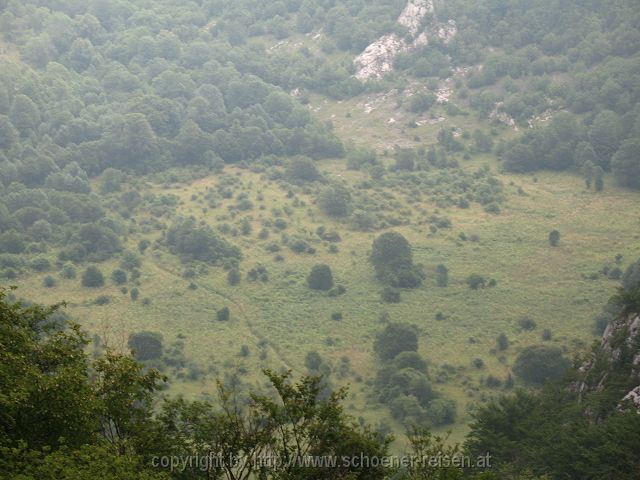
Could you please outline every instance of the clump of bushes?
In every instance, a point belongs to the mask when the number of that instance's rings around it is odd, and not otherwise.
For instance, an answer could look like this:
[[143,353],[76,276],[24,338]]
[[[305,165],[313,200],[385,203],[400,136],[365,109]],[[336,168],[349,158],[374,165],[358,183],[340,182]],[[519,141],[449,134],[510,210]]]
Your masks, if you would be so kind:
[[314,290],[328,291],[332,289],[334,285],[332,270],[327,264],[318,264],[313,267],[306,280],[309,287]]
[[163,353],[163,341],[162,337],[159,333],[144,331],[143,332],[135,333],[130,335],[128,341],[128,346],[138,361],[144,361],[159,359]]
[[105,285],[105,281],[104,276],[98,267],[92,265],[88,267],[83,273],[81,283],[83,287],[92,288],[99,288]]

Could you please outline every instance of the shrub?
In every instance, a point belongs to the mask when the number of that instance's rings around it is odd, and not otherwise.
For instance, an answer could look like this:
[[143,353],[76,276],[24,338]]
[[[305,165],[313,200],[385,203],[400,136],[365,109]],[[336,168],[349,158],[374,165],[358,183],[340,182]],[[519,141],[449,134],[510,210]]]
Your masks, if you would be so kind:
[[323,360],[319,353],[315,351],[311,351],[306,354],[305,360],[305,365],[309,371],[318,371],[322,364]]
[[490,375],[486,377],[485,381],[485,385],[490,388],[499,388],[502,384],[501,380],[492,375]]
[[139,290],[135,287],[131,289],[129,293],[130,293],[130,297],[133,302],[137,301],[139,297]]
[[410,395],[415,397],[423,407],[435,396],[428,379],[425,374],[412,368],[403,368],[394,372],[389,378],[385,394],[386,398],[393,398],[399,395]]
[[43,281],[43,285],[47,288],[52,288],[56,286],[56,280],[51,276],[49,275],[45,277]]
[[39,272],[45,272],[50,270],[51,269],[51,265],[50,261],[46,258],[42,257],[36,257],[31,263],[31,267],[34,271]]
[[5,279],[10,280],[14,280],[18,278],[18,272],[15,270],[11,268],[6,268],[8,269],[3,270],[2,275]]
[[335,312],[331,314],[331,319],[335,321],[339,321],[343,319],[343,314],[340,312]]
[[103,306],[109,304],[112,298],[106,295],[101,295],[94,300],[94,304],[99,306]]
[[381,360],[386,361],[394,359],[400,353],[409,351],[416,352],[418,348],[418,338],[415,327],[411,325],[398,323],[391,323],[386,326],[384,330],[378,334],[374,344],[374,351]]
[[139,250],[140,254],[144,254],[147,249],[150,245],[150,241],[146,239],[143,239],[138,242],[138,252]]
[[549,243],[552,247],[556,247],[559,245],[560,239],[560,233],[558,230],[554,230],[549,233],[549,238],[548,236]]
[[216,312],[216,316],[218,321],[228,321],[230,318],[230,312],[229,308],[225,306]]
[[76,277],[76,270],[74,266],[70,264],[65,264],[62,269],[60,274],[62,278],[67,279],[75,279]]
[[537,325],[535,321],[529,317],[522,317],[518,322],[519,326],[524,330],[528,331],[533,330],[535,329]]
[[479,288],[484,288],[486,284],[486,282],[485,278],[478,274],[472,274],[467,278],[466,282],[469,287],[474,290],[481,289]]
[[139,255],[135,253],[130,251],[126,251],[123,255],[120,264],[120,268],[122,269],[131,271],[140,268],[141,264],[141,259]]
[[239,355],[242,357],[248,357],[250,354],[250,350],[248,346],[246,345],[242,345],[240,349]]
[[621,280],[623,273],[620,267],[615,267],[609,271],[608,276],[610,279],[615,280]]
[[346,289],[343,285],[338,285],[330,290],[328,293],[329,298],[330,297],[337,297],[346,293]]
[[409,110],[414,113],[422,113],[430,109],[434,105],[436,101],[436,97],[432,94],[428,93],[415,93],[411,98],[409,102]]
[[509,348],[509,341],[507,337],[504,333],[502,333],[496,338],[496,342],[498,350],[503,351]]
[[290,240],[288,245],[290,249],[294,252],[299,254],[304,252],[308,250],[309,246],[307,242],[302,239],[298,238],[293,238],[295,239]]
[[514,364],[513,371],[517,376],[527,383],[537,385],[541,385],[547,381],[560,378],[569,367],[571,363],[563,355],[559,348],[540,345],[525,348],[518,356]]
[[383,289],[381,293],[382,300],[387,303],[401,303],[401,294],[399,290],[392,287],[388,286]]
[[328,265],[324,264],[316,264],[312,269],[310,273],[307,278],[307,283],[310,289],[326,291],[331,289],[334,285],[332,273],[331,269]]
[[241,280],[241,274],[239,270],[234,268],[229,271],[227,276],[227,280],[229,284],[229,285],[234,286],[239,284]]
[[427,417],[431,424],[435,426],[440,426],[454,423],[456,416],[456,405],[454,400],[438,398],[430,402],[429,406],[427,408]]
[[87,268],[84,272],[82,276],[81,283],[83,287],[92,288],[98,288],[104,286],[105,282],[104,277],[102,273],[97,267],[92,265]]
[[166,241],[172,253],[180,256],[183,260],[190,261],[196,260],[213,264],[227,260],[241,260],[241,251],[216,234],[210,227],[197,225],[195,221],[190,219],[182,219],[175,222],[168,231]]
[[335,217],[345,217],[350,213],[351,207],[351,196],[348,190],[344,187],[340,185],[333,185],[325,188],[320,194],[318,200],[318,204],[320,207],[327,215]]
[[392,415],[396,420],[403,421],[408,424],[417,424],[423,422],[426,415],[425,411],[416,397],[411,395],[397,395],[391,402],[389,406]]
[[298,156],[291,160],[286,168],[285,175],[290,182],[297,183],[301,183],[317,181],[322,179],[322,176],[311,159],[306,157]]
[[126,283],[127,281],[127,274],[124,270],[120,269],[117,269],[112,272],[111,277],[112,282],[117,285],[122,285]]
[[436,281],[438,286],[441,287],[447,287],[448,285],[448,269],[445,265],[441,264],[437,266],[436,271]]
[[421,372],[425,372],[427,368],[427,363],[417,352],[411,351],[406,351],[398,354],[394,359],[393,364],[396,369],[412,368]]
[[128,341],[128,346],[138,361],[142,361],[153,360],[161,357],[163,353],[162,337],[159,333],[146,331],[142,332],[136,333],[130,335]]

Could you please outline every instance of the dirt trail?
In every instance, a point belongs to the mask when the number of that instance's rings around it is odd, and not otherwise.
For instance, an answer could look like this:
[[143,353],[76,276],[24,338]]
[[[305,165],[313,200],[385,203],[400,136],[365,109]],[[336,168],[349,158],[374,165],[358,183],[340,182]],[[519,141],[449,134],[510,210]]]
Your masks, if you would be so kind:
[[[193,282],[195,284],[207,292],[222,298],[233,305],[236,309],[242,322],[246,329],[253,338],[256,344],[262,340],[266,342],[268,348],[271,352],[287,370],[298,371],[287,360],[277,347],[273,345],[262,335],[257,331],[250,321],[241,302],[230,296],[206,284]],[[168,274],[177,278],[182,278],[182,275],[169,267],[160,263],[155,258],[153,262],[156,267]]]

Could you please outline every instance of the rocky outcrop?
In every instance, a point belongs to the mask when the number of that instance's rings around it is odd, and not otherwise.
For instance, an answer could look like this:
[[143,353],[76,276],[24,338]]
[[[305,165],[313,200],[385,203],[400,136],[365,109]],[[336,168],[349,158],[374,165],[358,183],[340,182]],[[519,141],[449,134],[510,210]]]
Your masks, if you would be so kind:
[[624,408],[623,406],[625,402],[632,402],[633,404],[636,408],[639,414],[640,414],[640,386],[638,386],[628,393],[623,399],[623,403],[622,408]]
[[617,409],[627,409],[631,402],[640,414],[640,315],[635,313],[617,318],[608,323],[599,346],[594,351],[589,360],[583,364],[579,370],[581,379],[574,384],[574,390],[578,393],[580,398],[591,392],[601,392],[609,387],[612,377],[623,378],[623,383],[617,387],[621,390],[620,403]]
[[390,34],[382,37],[370,45],[356,58],[355,62],[358,69],[355,75],[358,79],[364,80],[372,78],[380,78],[393,69],[393,61],[397,55],[407,50],[407,46],[404,40],[400,39],[396,34]]
[[453,19],[441,24],[435,17],[427,26],[423,27],[427,15],[434,14],[434,7],[433,0],[410,0],[398,18],[397,22],[408,30],[408,36],[403,38],[396,34],[385,35],[368,46],[354,61],[357,70],[355,77],[361,80],[378,79],[393,70],[393,62],[398,55],[415,49],[427,45],[431,37],[435,37],[447,44],[457,33],[457,28]]
[[427,14],[434,12],[433,0],[410,0],[398,19],[399,24],[407,28],[410,34],[415,37],[418,33],[420,31],[423,18],[425,18]]

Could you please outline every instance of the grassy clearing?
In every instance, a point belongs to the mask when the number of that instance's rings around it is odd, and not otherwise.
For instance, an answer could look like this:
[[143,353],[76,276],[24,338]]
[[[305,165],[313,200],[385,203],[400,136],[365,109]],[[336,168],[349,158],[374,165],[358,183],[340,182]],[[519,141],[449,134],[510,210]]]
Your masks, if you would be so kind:
[[[640,256],[639,195],[610,185],[601,193],[585,192],[582,180],[569,174],[543,173],[532,176],[498,174],[505,186],[506,199],[498,216],[486,213],[477,203],[466,209],[439,209],[427,200],[406,201],[407,191],[386,189],[409,212],[410,224],[395,228],[413,244],[415,261],[431,273],[420,290],[403,292],[401,304],[382,303],[379,285],[367,260],[372,241],[380,232],[359,232],[323,214],[315,204],[314,189],[294,188],[294,198],[288,197],[286,188],[262,175],[228,165],[223,173],[239,178],[231,199],[220,200],[212,209],[204,196],[214,190],[221,176],[206,177],[188,184],[160,185],[146,182],[139,193],[175,194],[180,200],[176,213],[214,226],[226,223],[237,227],[244,217],[252,224],[252,234],[226,236],[243,250],[241,285],[229,287],[224,269],[212,267],[192,280],[183,277],[185,266],[164,247],[149,249],[144,255],[139,299],[136,303],[112,284],[98,290],[80,288],[80,280],[60,280],[54,289],[43,288],[42,281],[46,273],[19,278],[20,295],[41,302],[69,301],[69,313],[91,333],[97,334],[112,348],[125,349],[128,334],[146,329],[163,333],[166,347],[181,337],[184,341],[184,357],[201,371],[197,379],[174,378],[170,391],[194,398],[213,394],[217,378],[234,371],[248,384],[261,385],[260,368],[291,368],[296,374],[305,373],[304,358],[308,351],[317,350],[335,369],[347,358],[350,366],[345,376],[331,375],[334,384],[350,384],[348,412],[373,424],[384,421],[398,434],[404,428],[389,418],[388,409],[374,402],[371,382],[378,367],[371,350],[376,333],[382,328],[380,313],[387,312],[392,321],[410,322],[421,329],[420,351],[430,362],[431,377],[443,379],[434,386],[457,403],[459,416],[451,438],[462,440],[472,407],[502,390],[487,388],[481,381],[490,374],[504,381],[518,352],[525,346],[542,342],[542,330],[551,329],[554,343],[571,355],[593,341],[592,320],[618,284],[600,275],[594,280],[586,279],[622,253],[625,265]],[[460,116],[429,124],[429,118],[446,115],[442,106],[421,117],[398,110],[393,97],[383,98],[369,114],[364,107],[376,96],[362,97],[338,103],[312,97],[311,107],[321,119],[331,120],[342,139],[380,150],[434,143],[441,124],[470,131],[489,128],[470,117]],[[266,251],[268,243],[280,243],[280,233],[272,229],[268,239],[257,238],[264,220],[274,220],[274,209],[284,212],[288,235],[304,238],[317,250],[314,255],[295,253],[285,246],[277,254]],[[307,289],[305,279],[313,264],[329,263],[337,283],[346,286],[347,294],[335,298]],[[347,170],[342,160],[318,162],[324,177],[354,185],[367,178],[363,172]],[[422,220],[426,212],[449,217],[453,226],[433,234]],[[329,245],[313,233],[322,225],[341,234],[338,253],[329,253]],[[497,281],[497,287],[473,291],[464,282],[473,272]],[[486,163],[495,171],[499,168],[492,157],[483,156],[461,162],[461,168],[473,171]],[[258,264],[265,266],[271,279],[267,283],[246,281],[246,272]],[[439,263],[447,264],[450,282],[448,288],[437,288],[432,272]],[[235,214],[229,208],[245,192],[255,208]],[[158,240],[161,233],[131,234],[126,247],[134,251],[139,239]],[[495,353],[496,338],[501,332],[509,336],[509,350]],[[216,321],[216,311],[226,305],[232,310],[230,322]],[[547,235],[555,228],[561,232],[560,247],[550,248]],[[531,317],[538,327],[524,332],[517,322],[523,317]],[[108,306],[96,306],[92,301],[101,294],[112,297]],[[136,212],[136,223],[154,216],[150,211]],[[106,263],[100,266],[107,277],[118,264]],[[411,120],[427,122],[411,130],[402,126]],[[461,234],[478,236],[478,242],[460,240]],[[250,348],[248,357],[238,355],[242,344]],[[335,312],[343,313],[341,322],[330,319]],[[483,369],[472,365],[477,358],[484,360]],[[514,134],[503,127],[501,136]]]
[[[459,414],[453,438],[462,438],[468,418],[467,408],[488,398],[495,392],[479,384],[489,373],[503,380],[520,348],[540,341],[545,327],[553,331],[553,342],[566,348],[568,355],[592,341],[591,327],[594,316],[618,284],[603,277],[591,281],[583,278],[612,262],[618,252],[629,262],[640,255],[637,214],[638,195],[609,186],[601,195],[583,191],[581,179],[565,174],[540,174],[535,177],[501,175],[509,193],[500,215],[488,215],[478,206],[444,212],[453,222],[452,229],[431,234],[426,226],[414,224],[397,228],[414,245],[415,261],[431,271],[439,262],[447,264],[450,274],[449,288],[438,288],[430,277],[421,289],[402,293],[402,304],[383,304],[367,255],[376,233],[356,232],[320,213],[310,195],[296,194],[303,205],[292,209],[287,231],[308,237],[320,225],[340,231],[339,253],[329,254],[325,242],[310,240],[317,249],[316,255],[296,254],[285,248],[280,262],[264,251],[264,245],[279,238],[275,233],[268,240],[257,240],[260,220],[271,217],[271,209],[293,204],[281,187],[254,173],[229,167],[226,172],[240,176],[243,186],[257,206],[248,213],[254,226],[252,235],[230,238],[244,250],[243,274],[259,262],[268,269],[269,283],[243,281],[236,288],[228,285],[225,272],[215,267],[193,281],[199,288],[191,291],[179,260],[160,249],[147,251],[144,258],[140,300],[134,303],[115,286],[94,290],[80,288],[78,280],[59,280],[57,288],[47,289],[41,285],[44,274],[22,278],[19,283],[22,296],[49,303],[65,299],[74,318],[90,332],[99,334],[112,348],[125,348],[128,333],[144,330],[161,331],[168,345],[180,335],[185,336],[185,356],[206,372],[198,381],[175,380],[172,391],[194,397],[212,393],[215,379],[226,371],[245,371],[244,380],[257,385],[263,381],[256,373],[263,367],[285,367],[302,374],[306,352],[315,350],[336,367],[344,356],[350,360],[350,373],[334,382],[351,384],[348,411],[373,423],[388,416],[386,408],[372,405],[367,380],[375,377],[376,361],[372,355],[372,342],[380,327],[380,312],[388,312],[392,320],[417,324],[421,333],[421,352],[431,363],[432,376],[448,364],[450,378],[436,388],[457,401]],[[176,194],[182,199],[177,212],[216,225],[216,218],[226,217],[231,199],[205,213],[197,196],[216,184],[215,176],[177,187],[149,187],[158,192]],[[344,296],[333,298],[307,289],[304,277],[315,263],[330,263],[337,281],[348,289]],[[497,288],[474,291],[464,281],[473,272],[497,280]],[[362,174],[345,171],[338,163],[327,162],[320,167],[351,182]],[[501,332],[508,336],[512,346],[505,352],[495,354],[495,339]],[[231,308],[231,322],[217,322],[214,312],[225,305]],[[557,228],[562,236],[560,247],[550,248],[547,239],[549,231]],[[524,316],[535,319],[537,329],[523,332],[517,321]],[[99,294],[113,297],[109,306],[96,306],[92,302]],[[478,235],[480,242],[460,241],[459,234]],[[239,357],[240,345],[249,346],[249,357]],[[490,159],[479,159],[464,166],[473,169]],[[117,265],[107,263],[100,268],[108,275]],[[480,357],[486,365],[479,370],[471,363]],[[259,358],[260,342],[265,343],[266,358]],[[342,321],[330,320],[333,312],[342,312]],[[435,211],[433,205],[420,203],[413,206]],[[264,195],[264,201],[254,200],[258,191]],[[445,320],[436,320],[436,312],[443,312]],[[386,420],[398,432],[402,426]],[[130,249],[138,241],[132,235]],[[526,195],[515,193],[520,186]]]

